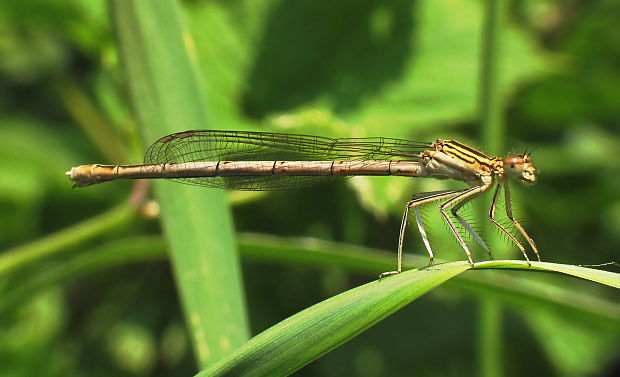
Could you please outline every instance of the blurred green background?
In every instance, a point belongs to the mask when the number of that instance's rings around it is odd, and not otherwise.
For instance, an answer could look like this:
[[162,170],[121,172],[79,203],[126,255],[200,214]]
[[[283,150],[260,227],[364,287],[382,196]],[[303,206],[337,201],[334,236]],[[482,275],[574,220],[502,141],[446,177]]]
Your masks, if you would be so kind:
[[[73,166],[90,163],[140,163],[145,146],[140,143],[106,3],[91,1],[8,0],[0,5],[0,257],[31,251],[33,258],[13,268],[8,258],[0,259],[0,376],[62,375],[67,376],[142,376],[193,375],[197,370],[156,215],[157,205],[148,201],[135,212],[122,204],[141,194],[142,186],[123,181],[74,190],[64,173]],[[480,57],[484,3],[470,0],[408,1],[201,1],[182,1],[183,17],[191,36],[185,41],[202,74],[209,128],[277,131],[337,137],[381,136],[423,140],[455,138],[485,150],[480,138],[479,103]],[[533,160],[540,171],[538,182],[532,187],[513,186],[517,214],[539,246],[544,261],[572,264],[597,264],[619,259],[620,219],[620,102],[620,3],[614,0],[525,1],[508,1],[500,48],[500,100],[505,126],[503,154],[533,149]],[[487,356],[483,345],[484,308],[482,295],[448,287],[438,289],[296,373],[301,376],[481,375],[486,356],[499,360],[499,375],[612,376],[620,372],[618,293],[610,289],[564,277],[513,272],[533,281],[530,287],[558,300],[564,291],[592,299],[593,310],[612,314],[612,319],[572,316],[540,306],[499,303],[497,352]],[[402,207],[414,192],[443,189],[447,183],[399,178],[360,178],[282,193],[229,193],[236,230],[282,237],[309,237],[395,252]],[[309,266],[290,258],[253,258],[242,262],[251,332],[255,334],[314,303],[374,278],[380,272],[359,272],[346,267]],[[462,260],[463,254],[432,212],[427,209],[435,253],[441,260]],[[518,251],[489,231],[485,236],[500,259],[520,258]],[[422,242],[412,229],[407,240],[406,253],[424,256]],[[242,252],[252,252],[253,237],[240,237]],[[475,249],[477,259],[486,258],[483,251]],[[286,239],[274,238],[275,243],[295,243]],[[43,239],[62,231],[62,238]]]

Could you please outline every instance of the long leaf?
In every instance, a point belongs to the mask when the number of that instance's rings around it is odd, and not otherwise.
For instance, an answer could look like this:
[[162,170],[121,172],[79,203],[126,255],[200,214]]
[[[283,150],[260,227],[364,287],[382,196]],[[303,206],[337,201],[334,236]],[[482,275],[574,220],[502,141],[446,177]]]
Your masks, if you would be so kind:
[[503,261],[490,261],[480,262],[476,264],[476,268],[483,269],[491,268],[508,269],[535,270],[561,273],[583,279],[592,281],[612,287],[620,289],[620,274],[607,271],[572,265],[561,264],[545,262],[532,262],[530,267],[523,261],[519,261],[505,260]]
[[[258,335],[235,353],[221,362],[202,372],[197,376],[274,376],[287,375],[355,336],[375,323],[449,279],[471,268],[467,262],[454,262],[408,271],[400,275],[379,281],[375,281],[351,290],[317,304],[278,324]],[[559,265],[548,263],[533,263],[532,268],[517,261],[504,261],[500,262],[482,262],[480,268],[529,268],[533,271],[540,270],[564,273],[616,287],[620,287],[620,274],[572,266]]]
[[[203,367],[227,354],[245,342],[249,336],[239,269],[229,209],[223,192],[214,190],[198,190],[193,187],[157,181],[156,190],[162,209],[162,219],[167,240],[170,246],[170,255],[178,285],[187,323],[190,328],[196,356]],[[187,47],[191,45],[191,36],[184,30],[176,2],[172,0],[111,0],[111,8],[135,113],[138,118],[144,141],[147,145],[165,135],[179,130],[208,128],[200,79]]]
[[[345,342],[400,308],[448,280],[471,268],[467,262],[452,262],[408,271],[397,276],[369,283],[331,298],[313,306],[283,321],[258,335],[236,352],[212,367],[201,372],[196,376],[284,376],[293,372],[332,349]],[[519,261],[493,261],[480,263],[476,268],[489,268],[530,269],[530,271],[545,271],[562,273],[620,288],[620,274],[581,267],[535,262],[530,266]]]
[[396,276],[372,282],[348,291],[317,304],[285,320],[256,336],[236,352],[212,367],[198,374],[202,377],[211,376],[283,376],[291,373],[327,352],[350,339],[377,322],[449,279],[468,269],[469,265],[465,262],[457,262],[432,267],[409,271]]

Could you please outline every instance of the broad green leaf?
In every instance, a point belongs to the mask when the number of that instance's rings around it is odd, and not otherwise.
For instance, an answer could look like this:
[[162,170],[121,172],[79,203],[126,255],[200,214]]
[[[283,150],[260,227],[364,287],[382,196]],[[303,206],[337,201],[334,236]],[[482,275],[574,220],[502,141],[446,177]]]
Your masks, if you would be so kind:
[[[347,0],[334,3],[308,0],[291,2],[249,0],[240,2],[214,2],[192,3],[186,7],[191,30],[196,39],[196,54],[207,78],[207,107],[214,110],[212,127],[262,128],[265,124],[288,132],[319,133],[325,136],[380,136],[427,140],[459,136],[451,125],[476,118],[483,3],[471,0],[366,2]],[[502,97],[508,97],[518,85],[548,70],[551,64],[535,48],[532,38],[511,25],[503,31],[500,84]],[[411,181],[406,179],[377,180],[353,183],[362,204],[380,216],[384,216],[412,192]]]
[[[596,375],[601,373],[601,365],[610,365],[617,356],[618,332],[618,324],[614,331],[606,331],[607,329],[589,325],[582,322],[576,322],[562,313],[542,311],[538,308],[533,308],[528,312],[524,311],[521,314],[525,319],[529,327],[541,340],[541,348],[549,362],[556,368],[558,375],[571,376],[581,376]],[[616,322],[620,322],[620,315]]]

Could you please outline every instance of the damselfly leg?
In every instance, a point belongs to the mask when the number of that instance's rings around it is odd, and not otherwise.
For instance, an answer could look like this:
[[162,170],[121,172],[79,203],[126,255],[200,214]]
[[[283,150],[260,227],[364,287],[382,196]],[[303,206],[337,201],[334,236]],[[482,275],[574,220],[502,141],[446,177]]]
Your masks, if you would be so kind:
[[[495,219],[496,207],[497,201],[502,184],[498,183],[494,193],[489,212],[489,217],[492,223],[505,234],[506,234],[513,243],[517,246],[524,256],[529,266],[530,265],[530,261],[525,249],[521,243],[502,225]],[[509,202],[509,198],[507,198],[505,202]]]
[[400,273],[402,270],[403,246],[405,234],[408,223],[408,214],[410,209],[413,208],[416,213],[416,221],[421,234],[430,257],[429,265],[433,263],[434,257],[423,223],[417,209],[419,206],[455,196],[464,191],[465,190],[445,190],[447,191],[442,191],[422,193],[415,194],[412,199],[406,204],[401,223],[398,242],[397,259],[397,270],[384,272],[380,274],[380,278],[391,275]]
[[447,214],[446,209],[453,206],[458,206],[457,208],[452,210],[453,215],[462,205],[462,202],[466,200],[468,201],[487,191],[492,185],[490,182],[482,185],[473,187],[463,191],[461,194],[450,199],[440,206],[440,211],[444,219],[449,225],[450,229],[457,239],[458,242],[466,253],[469,262],[472,266],[474,265],[472,257],[466,243],[454,224]]
[[[483,186],[479,186],[483,189],[473,193],[466,197],[461,199],[457,204],[452,207],[451,212],[452,214],[468,233],[472,235],[473,239],[486,251],[490,259],[494,259],[492,253],[490,249],[475,230],[473,228],[463,217],[458,214],[459,209],[469,202],[485,192],[489,189],[492,183],[488,183],[490,184]],[[459,198],[455,198],[456,201]],[[477,188],[473,188],[473,190]]]
[[434,256],[419,210],[420,206],[426,204],[445,199],[449,199],[439,206],[443,219],[447,222],[450,229],[465,252],[471,265],[474,264],[471,254],[463,238],[452,221],[447,214],[445,210],[453,205],[451,212],[463,226],[465,230],[471,234],[478,243],[491,255],[490,249],[488,247],[474,229],[458,214],[458,210],[465,204],[479,195],[487,191],[491,184],[484,185],[462,190],[449,190],[414,194],[412,201],[407,202],[401,223],[398,244],[397,270],[385,272],[380,274],[380,278],[391,275],[400,273],[402,270],[403,246],[406,229],[408,221],[408,215],[410,208],[414,209],[417,226],[426,248],[430,256],[429,265],[433,264]]
[[506,215],[513,225],[528,242],[528,243],[534,252],[538,260],[541,261],[540,255],[536,245],[531,237],[527,233],[516,218],[513,216],[511,198],[508,182],[499,182],[494,194],[489,212],[489,217],[494,225],[496,225],[502,232],[506,234],[513,243],[517,246],[524,256],[528,264],[531,265],[524,246],[503,226],[495,219],[496,205],[500,190],[503,184],[505,199],[505,207]]

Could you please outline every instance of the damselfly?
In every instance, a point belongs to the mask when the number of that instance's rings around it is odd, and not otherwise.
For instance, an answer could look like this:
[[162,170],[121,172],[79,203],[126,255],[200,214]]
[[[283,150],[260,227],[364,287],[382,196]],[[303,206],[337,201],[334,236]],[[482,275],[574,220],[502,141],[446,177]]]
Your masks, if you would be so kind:
[[240,190],[274,190],[305,186],[319,182],[330,177],[365,176],[400,176],[458,180],[467,184],[469,188],[415,194],[406,205],[399,232],[397,270],[382,273],[381,277],[402,272],[403,243],[409,212],[413,208],[417,225],[432,264],[434,256],[418,206],[442,200],[439,206],[440,213],[466,254],[470,265],[474,265],[471,253],[454,220],[480,244],[492,258],[491,251],[474,229],[458,212],[466,203],[488,191],[496,184],[488,215],[492,223],[518,247],[529,265],[529,259],[524,246],[516,237],[497,221],[495,216],[498,197],[503,186],[506,215],[514,227],[528,243],[540,261],[536,244],[513,215],[508,180],[512,177],[524,182],[535,182],[537,172],[528,153],[512,155],[505,158],[494,158],[454,140],[439,139],[434,142],[420,142],[390,138],[342,138],[336,139],[314,136],[260,132],[197,130],[171,134],[156,141],[148,150],[143,165],[108,165],[94,164],[75,167],[66,173],[78,188],[116,179],[164,178],[188,184],[209,187]]

